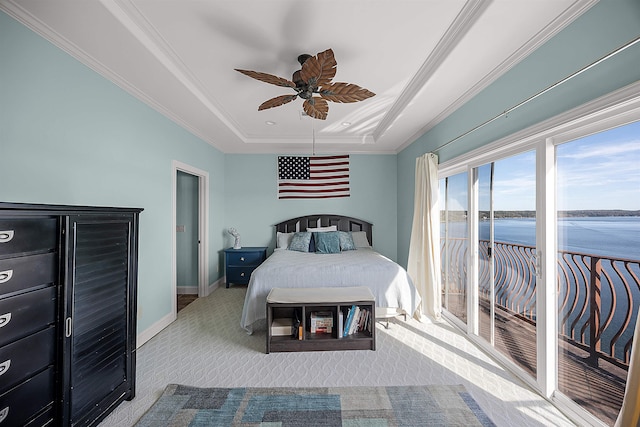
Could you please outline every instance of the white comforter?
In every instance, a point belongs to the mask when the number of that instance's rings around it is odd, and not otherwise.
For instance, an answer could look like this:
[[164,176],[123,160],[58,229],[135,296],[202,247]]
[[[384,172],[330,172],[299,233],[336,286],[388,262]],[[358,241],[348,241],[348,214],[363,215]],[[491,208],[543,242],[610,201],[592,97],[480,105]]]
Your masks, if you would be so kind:
[[348,251],[335,254],[325,254],[307,253],[285,250],[277,250],[260,266],[252,273],[246,295],[242,315],[241,326],[251,333],[253,323],[266,317],[266,298],[270,290],[275,287],[281,288],[366,286],[370,288],[376,300],[376,307],[393,308],[414,316],[421,299],[417,291],[406,271],[396,263],[371,249],[358,247],[358,250]]

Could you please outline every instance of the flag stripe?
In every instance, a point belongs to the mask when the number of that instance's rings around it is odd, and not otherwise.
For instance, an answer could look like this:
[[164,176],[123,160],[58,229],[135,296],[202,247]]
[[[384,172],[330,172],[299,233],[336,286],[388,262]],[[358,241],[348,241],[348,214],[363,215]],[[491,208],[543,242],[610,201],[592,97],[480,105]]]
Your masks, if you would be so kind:
[[335,194],[333,195],[323,195],[325,196],[319,195],[295,195],[297,196],[289,195],[283,195],[278,198],[283,199],[320,199],[333,198],[350,197],[350,195],[348,194]]
[[[291,182],[289,183],[285,183],[280,186],[280,188],[293,187],[307,187],[322,186],[326,186],[329,184],[325,183],[305,183]],[[339,181],[331,183],[333,185],[349,185],[349,181]]]
[[279,193],[282,195],[307,194],[309,195],[312,194],[323,194],[327,195],[336,194],[348,194],[350,189],[346,188],[347,189],[326,190],[296,189],[291,189],[283,190]]
[[278,156],[278,198],[282,199],[303,198],[317,198],[350,197],[349,178],[349,155],[342,155],[338,156],[315,156],[311,157],[293,156]]

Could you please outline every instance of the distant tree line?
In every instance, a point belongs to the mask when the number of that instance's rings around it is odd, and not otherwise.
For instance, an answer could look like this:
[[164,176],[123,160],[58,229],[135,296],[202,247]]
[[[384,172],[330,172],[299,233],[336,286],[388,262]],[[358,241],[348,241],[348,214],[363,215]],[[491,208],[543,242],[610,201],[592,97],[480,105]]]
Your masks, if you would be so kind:
[[[562,218],[577,217],[631,217],[640,216],[640,210],[567,210],[563,211],[558,211],[558,217]],[[494,212],[494,219],[517,218],[536,218],[536,211],[529,210],[503,211],[499,210]],[[461,221],[467,219],[467,211],[448,211],[448,217],[450,221]],[[480,218],[489,220],[490,215],[489,211],[479,211]],[[441,211],[441,220],[444,220],[444,211]]]

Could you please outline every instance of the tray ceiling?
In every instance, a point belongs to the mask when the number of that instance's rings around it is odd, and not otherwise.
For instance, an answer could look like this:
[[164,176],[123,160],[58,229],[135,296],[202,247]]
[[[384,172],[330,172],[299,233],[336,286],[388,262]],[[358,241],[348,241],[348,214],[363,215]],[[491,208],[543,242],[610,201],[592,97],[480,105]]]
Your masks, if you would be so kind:
[[[197,136],[226,153],[309,153],[314,134],[317,152],[345,153],[397,153],[440,121],[592,6],[595,0],[420,0],[217,0],[85,0],[0,0],[1,9]],[[332,47],[338,64],[335,81],[355,83],[376,93],[372,98],[357,103],[343,104],[331,103],[327,120],[317,120],[304,116],[301,99],[279,107],[258,112],[257,107],[267,99],[290,92],[286,89],[251,79],[233,70],[237,68],[261,71],[290,79],[293,72],[300,68],[296,57],[304,52],[312,55]]]

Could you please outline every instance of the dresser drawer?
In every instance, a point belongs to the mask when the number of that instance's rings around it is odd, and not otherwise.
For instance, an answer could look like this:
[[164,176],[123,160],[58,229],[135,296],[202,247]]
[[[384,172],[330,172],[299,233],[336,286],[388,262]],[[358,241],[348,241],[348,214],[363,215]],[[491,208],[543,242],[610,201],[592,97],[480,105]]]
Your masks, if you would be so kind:
[[22,426],[28,420],[53,402],[54,398],[54,368],[49,368],[10,390],[0,395],[0,427],[9,426]]
[[14,254],[29,252],[50,250],[56,248],[57,234],[57,218],[36,218],[34,219],[22,219],[0,220],[0,256]]
[[52,403],[46,410],[42,412],[35,418],[30,420],[24,427],[54,427],[60,424],[55,424],[54,419],[56,413],[54,405]]
[[241,252],[237,253],[231,252],[227,252],[227,262],[229,266],[257,266],[264,261],[264,251],[256,251],[254,252]]
[[0,348],[0,394],[39,371],[54,363],[55,345],[55,329],[53,326]]
[[248,267],[244,268],[240,267],[233,267],[227,269],[227,275],[226,279],[227,283],[248,284],[251,274],[255,268],[253,267]]
[[[36,418],[32,419],[25,424],[24,427],[54,427],[57,425],[54,421],[55,413],[55,408],[53,404],[48,406],[45,411],[41,412]],[[1,423],[0,427],[2,427]]]
[[44,328],[55,321],[55,311],[56,287],[51,287],[29,292],[0,300],[0,347],[17,339],[27,336]]
[[57,278],[57,268],[58,260],[56,251],[43,254],[17,257],[4,259],[0,259],[0,296],[22,290],[37,286],[55,282]]

